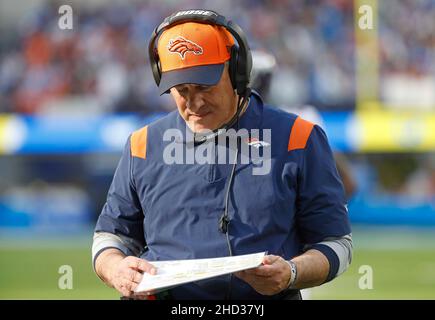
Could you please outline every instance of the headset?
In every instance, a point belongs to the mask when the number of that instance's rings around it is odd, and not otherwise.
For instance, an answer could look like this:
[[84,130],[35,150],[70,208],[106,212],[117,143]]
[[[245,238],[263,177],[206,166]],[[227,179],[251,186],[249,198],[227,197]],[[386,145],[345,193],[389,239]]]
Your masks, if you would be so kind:
[[[252,55],[245,35],[242,29],[237,24],[213,11],[209,10],[186,10],[174,13],[165,19],[159,26],[155,28],[151,36],[148,49],[150,63],[155,83],[159,86],[162,74],[158,53],[156,46],[156,42],[163,31],[178,24],[189,22],[194,22],[221,26],[230,32],[237,42],[231,48],[229,64],[229,73],[233,89],[235,90],[239,97],[236,113],[229,122],[207,135],[195,135],[194,140],[195,143],[202,143],[215,137],[221,133],[223,129],[228,129],[237,123],[237,130],[239,127],[239,117],[242,110],[249,99],[251,92],[250,85],[249,87],[252,67]],[[230,256],[234,255],[233,254],[229,237],[228,227],[230,223],[228,211],[228,205],[230,192],[233,182],[239,149],[237,140],[235,160],[226,187],[224,212],[219,220],[218,226],[218,230],[226,236],[227,243]],[[231,298],[231,291],[232,273],[228,285],[227,299]]]
[[229,64],[229,71],[232,84],[238,95],[242,97],[249,96],[250,92],[249,87],[250,78],[252,66],[252,55],[245,35],[240,26],[215,12],[210,10],[186,10],[174,13],[166,18],[159,26],[154,29],[150,38],[148,50],[150,63],[154,79],[157,85],[160,85],[162,71],[156,46],[156,41],[163,31],[178,24],[189,22],[194,22],[215,25],[224,27],[236,39],[237,43],[231,49]]

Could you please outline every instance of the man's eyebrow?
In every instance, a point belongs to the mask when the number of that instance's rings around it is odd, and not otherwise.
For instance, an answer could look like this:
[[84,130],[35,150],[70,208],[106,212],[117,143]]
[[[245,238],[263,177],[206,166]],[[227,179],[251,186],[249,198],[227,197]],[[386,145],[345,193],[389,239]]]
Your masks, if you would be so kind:
[[[213,87],[214,86],[207,85],[193,84],[189,84],[193,87],[198,90],[207,90]],[[188,89],[188,85],[186,84],[180,84],[173,87],[178,91],[180,91]]]

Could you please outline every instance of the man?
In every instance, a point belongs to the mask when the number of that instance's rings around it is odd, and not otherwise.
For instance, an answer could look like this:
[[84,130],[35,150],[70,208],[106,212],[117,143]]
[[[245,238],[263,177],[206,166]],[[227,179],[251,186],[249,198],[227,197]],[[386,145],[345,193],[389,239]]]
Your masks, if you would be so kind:
[[[96,273],[104,282],[118,290],[124,297],[134,297],[134,290],[145,273],[156,274],[151,261],[218,257],[269,251],[260,267],[227,276],[217,277],[172,288],[163,296],[175,299],[300,299],[299,289],[319,285],[332,279],[347,269],[351,259],[351,240],[344,193],[325,134],[320,128],[296,116],[264,105],[259,95],[249,91],[250,52],[240,28],[212,11],[192,10],[174,13],[157,29],[150,43],[150,57],[154,75],[161,93],[170,92],[178,110],[132,134],[128,140],[110,188],[107,200],[96,225],[93,246],[93,260]],[[202,153],[207,153],[207,160],[219,160],[221,151],[227,151],[223,161],[203,161]],[[227,129],[233,129],[231,135],[219,140]],[[194,161],[187,156],[194,152]]]

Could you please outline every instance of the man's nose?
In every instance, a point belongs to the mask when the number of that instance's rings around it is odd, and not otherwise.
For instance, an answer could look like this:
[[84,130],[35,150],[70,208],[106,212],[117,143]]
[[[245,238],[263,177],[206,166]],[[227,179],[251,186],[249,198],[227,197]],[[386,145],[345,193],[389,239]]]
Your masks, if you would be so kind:
[[196,112],[202,108],[205,104],[205,102],[201,94],[200,93],[196,93],[189,96],[187,103],[187,107],[193,112]]

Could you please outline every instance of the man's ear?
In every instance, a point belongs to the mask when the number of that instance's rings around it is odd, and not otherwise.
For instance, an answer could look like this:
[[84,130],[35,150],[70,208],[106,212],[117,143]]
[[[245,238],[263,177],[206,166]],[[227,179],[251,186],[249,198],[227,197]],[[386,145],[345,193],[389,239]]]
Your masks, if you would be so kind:
[[175,87],[173,87],[169,89],[170,92],[168,93],[173,94],[177,94],[178,95],[179,94]]
[[177,91],[175,87],[172,87],[169,91],[169,93],[173,99],[176,99],[180,97],[180,95],[178,91]]

